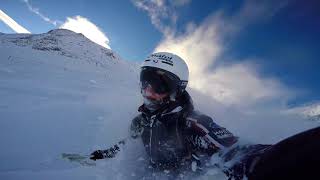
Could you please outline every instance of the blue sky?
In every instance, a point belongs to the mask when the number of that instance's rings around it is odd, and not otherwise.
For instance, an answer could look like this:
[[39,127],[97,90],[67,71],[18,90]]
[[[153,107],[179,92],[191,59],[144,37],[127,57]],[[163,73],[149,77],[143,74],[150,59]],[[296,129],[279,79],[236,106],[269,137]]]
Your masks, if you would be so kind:
[[[32,33],[42,33],[61,26],[70,18],[80,16],[96,26],[105,36],[109,41],[108,45],[126,60],[140,61],[150,53],[157,50],[163,50],[175,52],[187,60],[194,83],[190,85],[210,94],[220,101],[235,104],[247,99],[254,101],[258,99],[286,99],[286,105],[292,105],[320,101],[320,80],[320,62],[318,58],[320,47],[320,3],[315,0],[304,2],[296,0],[284,1],[255,1],[251,0],[241,1],[203,0],[199,1],[191,0],[174,0],[170,1],[160,0],[145,1],[141,0],[71,0],[67,1],[57,0],[1,0],[0,9],[19,24]],[[4,23],[0,22],[0,32],[9,33],[16,33]],[[28,5],[42,14],[37,14],[28,7]],[[51,22],[45,21],[43,17],[49,18]],[[237,79],[240,73],[242,80]],[[249,86],[246,90],[243,86]]]

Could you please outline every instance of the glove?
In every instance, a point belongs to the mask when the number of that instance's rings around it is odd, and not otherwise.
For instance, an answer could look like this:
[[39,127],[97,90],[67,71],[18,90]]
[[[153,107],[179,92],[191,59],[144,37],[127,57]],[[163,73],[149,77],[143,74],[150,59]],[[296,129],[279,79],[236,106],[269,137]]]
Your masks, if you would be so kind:
[[106,157],[104,151],[100,150],[97,150],[92,153],[91,154],[90,159],[94,160],[94,161],[98,159],[104,159]]
[[90,159],[95,160],[100,159],[111,158],[115,157],[115,156],[120,149],[118,146],[119,145],[113,145],[115,146],[105,150],[97,150],[92,153],[91,154]]

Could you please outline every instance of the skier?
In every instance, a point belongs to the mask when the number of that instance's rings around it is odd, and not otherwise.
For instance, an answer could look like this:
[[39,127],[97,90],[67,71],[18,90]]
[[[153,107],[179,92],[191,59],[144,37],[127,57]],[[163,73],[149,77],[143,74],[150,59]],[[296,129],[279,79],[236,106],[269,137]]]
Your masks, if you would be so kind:
[[[144,101],[143,105],[139,109],[140,114],[132,120],[130,131],[132,138],[141,138],[150,159],[150,164],[155,169],[177,171],[183,169],[185,170],[200,171],[212,155],[218,154],[227,165],[219,165],[230,179],[241,179],[246,176],[250,179],[275,179],[275,173],[279,177],[287,177],[291,169],[296,169],[295,163],[317,162],[319,164],[320,160],[319,156],[313,156],[316,158],[310,158],[311,154],[303,154],[311,149],[320,151],[320,146],[318,142],[306,141],[310,138],[320,138],[320,129],[318,128],[290,138],[273,146],[259,144],[255,145],[241,146],[237,145],[238,138],[226,129],[216,124],[212,118],[198,111],[194,110],[192,100],[186,89],[188,81],[189,71],[187,66],[183,59],[174,54],[166,52],[159,52],[150,55],[144,62],[141,67],[140,78],[141,91]],[[91,159],[95,160],[114,157],[116,153],[121,149],[116,145],[108,150],[98,150],[92,153]],[[309,170],[313,166],[309,166],[301,171],[302,175],[310,174]],[[309,148],[306,150],[302,148],[305,145]],[[292,163],[289,169],[288,168],[288,163]],[[273,163],[278,160],[277,166]],[[294,152],[300,152],[299,156]],[[291,143],[293,138],[295,143]],[[303,159],[304,155],[308,159]],[[294,153],[288,153],[289,150]]]

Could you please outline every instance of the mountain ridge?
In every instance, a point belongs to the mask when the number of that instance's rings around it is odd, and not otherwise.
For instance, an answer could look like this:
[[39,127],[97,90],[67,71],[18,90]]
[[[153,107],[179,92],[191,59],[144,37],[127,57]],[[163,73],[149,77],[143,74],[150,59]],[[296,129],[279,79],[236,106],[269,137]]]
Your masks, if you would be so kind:
[[0,41],[2,45],[13,45],[26,48],[30,48],[34,50],[42,51],[46,51],[50,53],[58,54],[64,56],[72,58],[76,58],[85,60],[89,62],[98,64],[102,66],[106,66],[106,61],[121,61],[122,59],[120,56],[111,50],[103,47],[93,42],[80,33],[76,33],[72,31],[64,29],[53,29],[46,33],[38,34],[0,34]]

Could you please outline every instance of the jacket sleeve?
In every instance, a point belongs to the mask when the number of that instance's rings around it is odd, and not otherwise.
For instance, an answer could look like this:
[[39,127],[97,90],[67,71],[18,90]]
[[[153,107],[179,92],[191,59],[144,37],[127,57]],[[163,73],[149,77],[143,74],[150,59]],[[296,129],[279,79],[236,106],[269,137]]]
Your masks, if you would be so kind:
[[130,134],[130,135],[132,138],[136,138],[140,136],[142,133],[144,128],[143,128],[144,126],[143,125],[144,119],[141,114],[137,116],[132,120],[131,125],[129,130]]
[[201,113],[195,112],[188,116],[186,120],[188,142],[192,144],[193,148],[197,150],[203,151],[211,155],[218,151],[231,146],[237,142],[238,138],[226,129],[214,123],[213,119]]
[[[103,150],[97,150],[92,153],[90,159],[96,160],[99,159],[111,158],[115,157],[118,152],[122,150],[123,147],[122,146],[126,143],[129,138],[126,138],[122,140],[115,144],[111,147],[107,149]],[[137,116],[132,120],[129,130],[130,137],[134,139],[138,137],[142,134],[143,130],[143,122],[145,121],[141,114]]]

